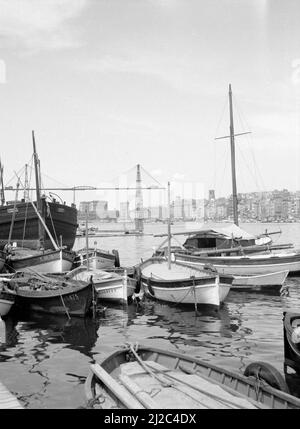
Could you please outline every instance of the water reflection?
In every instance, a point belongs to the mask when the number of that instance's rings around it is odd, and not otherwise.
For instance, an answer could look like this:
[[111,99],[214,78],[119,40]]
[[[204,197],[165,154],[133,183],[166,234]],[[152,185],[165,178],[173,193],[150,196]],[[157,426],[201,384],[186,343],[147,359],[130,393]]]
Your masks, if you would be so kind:
[[28,316],[19,316],[15,315],[7,317],[3,322],[5,323],[5,337],[2,341],[1,348],[7,348],[17,346],[21,331],[23,333],[32,332],[39,346],[39,351],[36,355],[38,361],[38,354],[40,353],[44,356],[49,344],[63,344],[67,347],[77,350],[89,356],[91,351],[97,340],[100,323],[100,319],[94,319],[90,317],[83,318],[75,317],[69,319],[65,316],[60,316],[37,313],[33,313]]

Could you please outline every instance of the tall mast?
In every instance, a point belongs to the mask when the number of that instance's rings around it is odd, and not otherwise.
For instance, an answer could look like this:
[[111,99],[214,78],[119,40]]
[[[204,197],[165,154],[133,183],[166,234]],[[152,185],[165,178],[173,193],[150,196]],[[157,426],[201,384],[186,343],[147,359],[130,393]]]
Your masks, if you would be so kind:
[[[37,210],[42,217],[41,195],[40,194],[40,166],[38,156],[36,150],[34,131],[32,131],[33,149],[34,161],[35,169],[36,189],[37,209]],[[42,223],[38,219],[38,234],[40,246],[44,244],[44,231]]]
[[233,116],[232,95],[231,84],[229,84],[229,97],[230,119],[230,137],[231,155],[231,159],[232,181],[232,185],[233,207],[233,216],[234,224],[238,226],[238,205],[237,192],[236,179],[235,156],[235,140],[234,129]]
[[1,186],[0,190],[1,198],[1,205],[3,206],[5,203],[5,195],[4,190],[3,173],[3,167],[0,159],[0,175],[1,181],[0,186]]

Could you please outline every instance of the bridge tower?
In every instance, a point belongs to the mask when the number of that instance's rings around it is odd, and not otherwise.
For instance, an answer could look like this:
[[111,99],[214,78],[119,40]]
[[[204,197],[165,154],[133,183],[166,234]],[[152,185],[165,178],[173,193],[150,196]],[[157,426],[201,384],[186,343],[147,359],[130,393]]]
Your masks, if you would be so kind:
[[137,167],[136,186],[135,208],[135,230],[139,232],[143,232],[144,227],[143,224],[144,213],[143,212],[143,201],[141,185],[141,177],[140,166],[138,163]]

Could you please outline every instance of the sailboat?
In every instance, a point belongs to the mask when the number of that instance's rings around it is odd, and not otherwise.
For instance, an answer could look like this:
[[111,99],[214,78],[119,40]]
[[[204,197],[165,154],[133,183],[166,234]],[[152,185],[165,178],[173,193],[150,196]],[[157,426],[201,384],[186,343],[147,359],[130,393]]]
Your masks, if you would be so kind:
[[[216,237],[211,234],[204,237],[206,241],[212,248],[198,249],[197,235],[186,243],[187,252],[176,252],[175,257],[176,261],[186,262],[192,266],[203,267],[207,264],[213,264],[219,273],[234,275],[252,275],[272,273],[283,271],[287,271],[291,274],[300,272],[300,252],[295,250],[291,244],[283,244],[277,246],[267,243],[263,240],[259,243],[247,243],[246,238],[251,239],[255,239],[249,235],[243,238],[242,230],[239,228],[238,217],[238,205],[235,166],[235,136],[246,133],[235,134],[233,120],[232,93],[231,85],[229,85],[230,132],[231,160],[232,180],[233,214],[234,224],[231,228],[236,231],[234,234],[225,234],[221,239],[218,235],[219,243]],[[237,240],[232,240],[234,244],[230,246],[230,235],[235,236],[241,235]]]
[[218,308],[229,292],[232,279],[229,278],[227,283],[223,285],[220,284],[220,277],[215,271],[196,268],[192,268],[187,264],[171,260],[171,242],[170,209],[170,185],[168,182],[168,204],[169,208],[168,227],[168,246],[167,259],[162,257],[153,257],[143,262],[139,265],[140,281],[146,296],[163,301],[179,304],[190,304],[194,305],[196,310],[198,305],[209,305]]
[[[68,271],[71,269],[76,254],[62,245],[62,238],[60,247],[55,241],[52,234],[53,230],[57,237],[57,232],[53,223],[53,219],[51,216],[52,228],[52,232],[48,228],[45,217],[40,190],[40,176],[39,161],[36,150],[34,132],[32,132],[35,167],[36,185],[36,193],[37,199],[34,204],[28,197],[28,201],[24,203],[17,201],[19,183],[18,179],[15,201],[11,208],[6,208],[7,212],[11,210],[11,215],[9,232],[4,249],[6,253],[5,269],[10,272],[23,271],[29,271],[33,269],[37,272],[50,273]],[[15,231],[22,227],[25,233],[28,226],[31,233],[31,237],[36,236],[35,245],[28,247],[23,245],[24,242],[28,245],[28,241],[14,241],[17,235]],[[0,209],[0,231],[6,230],[5,223],[1,223],[5,208],[10,206],[2,206]],[[22,214],[18,218],[20,203],[22,210],[27,205],[27,213],[24,218]],[[61,222],[65,221],[66,212],[60,218]],[[46,244],[48,241],[52,244],[50,249]],[[17,223],[17,229],[14,228]]]
[[[3,166],[0,165],[1,185],[0,190],[1,194],[0,217],[0,249],[4,247],[8,238],[13,216],[14,216],[14,221],[11,238],[19,246],[35,249],[39,247],[42,239],[42,248],[53,250],[53,244],[49,236],[43,233],[38,215],[26,197],[18,201],[15,207],[13,203],[9,203],[5,204],[5,199],[3,181]],[[61,239],[62,245],[68,249],[72,249],[76,238],[77,222],[77,210],[75,204],[68,205],[53,198],[49,202],[49,196],[41,195],[40,162],[35,147],[35,140],[34,131],[32,131],[32,137],[34,149],[34,156],[36,187],[37,198],[34,204],[46,224],[48,229],[53,237],[57,237],[57,241]]]

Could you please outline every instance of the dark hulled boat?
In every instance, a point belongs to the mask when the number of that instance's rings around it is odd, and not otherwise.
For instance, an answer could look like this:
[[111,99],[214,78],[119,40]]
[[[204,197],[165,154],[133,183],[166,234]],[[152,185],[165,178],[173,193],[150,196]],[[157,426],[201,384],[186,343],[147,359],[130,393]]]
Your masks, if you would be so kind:
[[300,376],[300,313],[290,312],[284,312],[283,317],[284,344],[284,366],[285,372],[288,366],[293,369]]
[[61,279],[60,278],[28,273],[16,273],[14,276],[7,278],[2,277],[2,280],[10,290],[15,291],[15,306],[22,312],[36,312],[61,315],[84,317],[89,311],[91,307],[93,299],[93,284],[90,282]]
[[[35,169],[36,193],[36,201],[33,203],[27,194],[21,201],[17,199],[19,189],[20,179],[18,181],[15,200],[5,204],[5,200],[3,180],[3,168],[0,163],[0,181],[1,185],[0,190],[1,197],[0,216],[0,249],[8,243],[16,242],[18,247],[36,249],[54,249],[60,246],[68,249],[72,249],[76,237],[77,223],[77,210],[75,205],[68,206],[64,203],[58,203],[53,197],[50,202],[45,195],[42,195],[41,188],[41,180],[40,161],[36,149],[34,132],[32,131],[34,165]],[[24,185],[24,191],[29,192]]]
[[[0,206],[0,246],[2,249],[8,240],[12,220],[12,216],[15,209],[15,217],[11,236],[11,240],[17,243],[18,246],[33,248],[37,248],[37,244],[39,239],[39,219],[35,211],[30,202],[23,201],[17,202],[14,210],[14,203]],[[56,201],[48,202],[45,197],[41,197],[41,214],[52,236],[57,238],[58,242],[62,237],[62,244],[68,249],[72,249],[76,237],[77,223],[77,210],[74,204],[69,206],[65,204],[61,204]],[[44,242],[44,249],[53,249],[52,243],[49,237],[45,233]]]

